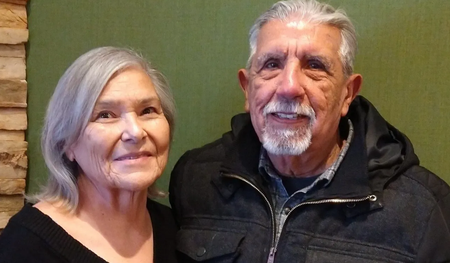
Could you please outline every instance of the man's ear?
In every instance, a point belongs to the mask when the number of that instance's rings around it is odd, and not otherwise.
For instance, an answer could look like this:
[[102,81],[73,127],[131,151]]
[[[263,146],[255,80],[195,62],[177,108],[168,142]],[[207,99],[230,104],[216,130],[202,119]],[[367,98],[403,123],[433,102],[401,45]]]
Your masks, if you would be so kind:
[[238,77],[241,88],[245,96],[245,103],[244,107],[246,112],[249,112],[248,93],[248,82],[249,84],[248,77],[248,71],[245,69],[240,69],[238,72]]
[[363,80],[361,75],[359,74],[352,74],[348,79],[346,83],[345,90],[345,95],[343,105],[341,111],[341,115],[342,117],[346,115],[349,109],[349,107],[352,101],[353,101],[360,91],[362,86],[362,82]]

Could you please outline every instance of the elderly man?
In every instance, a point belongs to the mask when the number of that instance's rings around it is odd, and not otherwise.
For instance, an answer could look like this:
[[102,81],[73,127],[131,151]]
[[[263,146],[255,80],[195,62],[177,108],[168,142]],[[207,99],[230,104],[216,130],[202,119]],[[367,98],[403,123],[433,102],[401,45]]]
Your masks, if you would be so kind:
[[246,99],[245,108],[248,113],[235,116],[232,120],[232,130],[216,141],[200,148],[189,151],[179,160],[173,172],[170,187],[170,197],[180,228],[177,238],[177,248],[185,262],[281,262],[285,263],[298,262],[450,262],[450,188],[445,182],[421,166],[408,138],[385,121],[367,100],[357,95],[362,83],[361,75],[353,73],[353,63],[357,46],[354,27],[344,12],[313,0],[280,1],[258,18],[250,31],[250,57],[246,68],[239,71],[239,80]]

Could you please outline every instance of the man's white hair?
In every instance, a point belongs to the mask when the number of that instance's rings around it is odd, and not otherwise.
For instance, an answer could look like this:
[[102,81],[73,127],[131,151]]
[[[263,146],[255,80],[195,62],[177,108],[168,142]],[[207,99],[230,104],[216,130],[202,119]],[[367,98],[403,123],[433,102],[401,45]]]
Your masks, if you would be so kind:
[[259,17],[257,19],[251,28],[249,33],[250,55],[247,64],[247,69],[251,69],[252,60],[256,51],[258,35],[263,26],[270,21],[277,20],[286,21],[290,19],[298,19],[307,23],[324,24],[338,28],[341,33],[342,41],[339,52],[340,58],[343,65],[344,73],[346,76],[350,76],[353,72],[353,65],[357,50],[357,45],[356,32],[354,26],[344,11],[339,9],[335,9],[330,5],[318,2],[314,0],[293,0],[289,1],[281,1],[276,3],[268,10]]

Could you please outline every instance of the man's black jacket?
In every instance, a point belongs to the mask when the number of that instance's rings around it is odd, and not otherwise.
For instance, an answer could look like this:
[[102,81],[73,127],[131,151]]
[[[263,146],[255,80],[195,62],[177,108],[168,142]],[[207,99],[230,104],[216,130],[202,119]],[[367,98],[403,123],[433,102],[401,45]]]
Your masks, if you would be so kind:
[[353,122],[355,134],[348,151],[330,184],[309,194],[304,202],[291,209],[281,234],[278,244],[274,244],[274,225],[272,201],[267,184],[258,172],[259,153],[261,145],[254,131],[248,114],[236,115],[232,121],[232,130],[215,142],[187,152],[182,156],[173,170],[170,185],[170,201],[180,228],[177,237],[177,248],[184,262],[239,262],[243,263],[268,262],[269,254],[274,252],[274,262],[286,263],[301,262],[331,262],[335,263],[370,262],[450,262],[450,187],[442,180],[421,166],[410,142],[404,135],[385,121],[368,101],[358,96],[353,103],[347,116]]

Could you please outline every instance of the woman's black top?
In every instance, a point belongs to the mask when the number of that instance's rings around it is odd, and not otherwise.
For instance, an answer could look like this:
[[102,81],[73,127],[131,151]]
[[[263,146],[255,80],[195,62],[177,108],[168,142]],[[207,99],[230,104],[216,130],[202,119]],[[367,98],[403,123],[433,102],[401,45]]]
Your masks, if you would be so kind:
[[[16,215],[12,217],[0,236],[0,262],[5,263],[23,263],[46,262],[44,263],[62,262],[105,263],[106,261],[84,246],[71,236],[48,216],[44,214],[39,210],[27,204]],[[173,263],[177,262],[175,252],[175,237],[177,228],[170,208],[152,200],[148,200],[147,207],[152,220],[154,244],[154,263]]]

